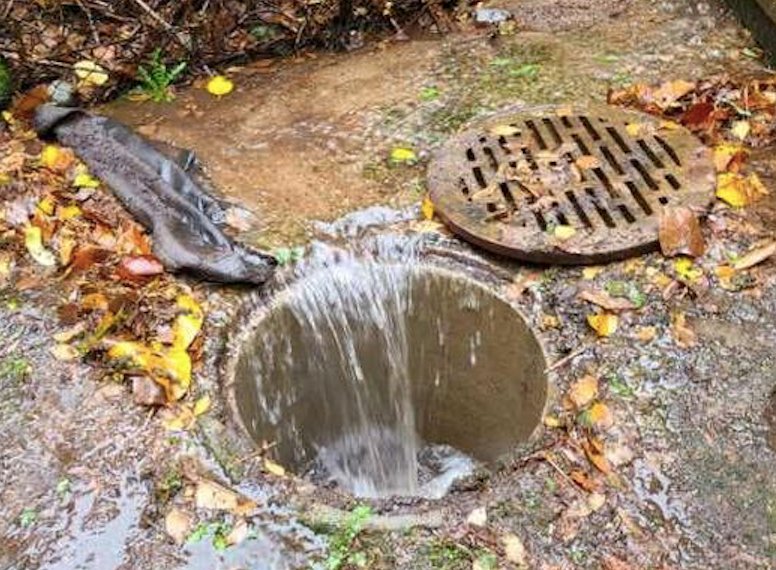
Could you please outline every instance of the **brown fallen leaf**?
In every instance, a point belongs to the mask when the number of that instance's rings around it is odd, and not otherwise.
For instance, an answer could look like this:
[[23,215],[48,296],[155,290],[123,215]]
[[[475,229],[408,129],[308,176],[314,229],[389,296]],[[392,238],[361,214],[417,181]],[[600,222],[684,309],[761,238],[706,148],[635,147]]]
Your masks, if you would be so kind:
[[731,267],[736,270],[744,270],[755,266],[776,254],[776,241],[770,241],[769,243],[753,249],[731,263]]
[[665,208],[660,224],[659,233],[659,241],[663,254],[668,257],[679,255],[687,255],[695,257],[701,256],[705,251],[705,244],[701,229],[700,223],[691,209],[686,207]]
[[597,168],[600,168],[601,164],[598,158],[594,156],[590,155],[583,155],[576,159],[575,164],[581,169],[585,170],[589,170]]
[[585,289],[580,292],[578,296],[581,299],[592,303],[610,311],[615,311],[632,310],[638,308],[635,304],[626,298],[612,297],[608,292],[602,291],[597,291]]
[[674,339],[679,346],[686,348],[694,345],[697,340],[697,334],[686,324],[686,315],[682,312],[675,312],[672,316],[672,321],[671,328]]
[[573,481],[583,489],[589,492],[595,491],[600,485],[594,480],[586,473],[580,470],[573,470],[568,474],[572,481]]
[[657,328],[653,326],[640,326],[636,332],[635,337],[642,342],[649,342],[654,339],[657,335]]
[[138,256],[127,256],[121,259],[116,271],[119,278],[129,281],[145,281],[152,277],[163,273],[164,269],[160,261],[155,257],[148,255],[140,255]]
[[695,89],[696,83],[682,80],[668,81],[652,92],[652,99],[657,106],[664,110],[674,105],[674,103]]
[[594,400],[598,394],[599,386],[598,380],[595,376],[588,374],[577,380],[571,386],[568,393],[568,397],[571,403],[577,408],[583,408]]
[[225,510],[237,515],[247,515],[256,509],[256,503],[221,485],[213,481],[207,479],[201,478],[197,483],[195,494],[195,503],[198,508],[217,510]]
[[611,467],[603,452],[603,444],[591,439],[582,441],[582,446],[587,458],[593,466],[605,475],[611,473]]
[[170,537],[179,545],[183,544],[186,540],[190,532],[192,525],[192,516],[178,508],[172,508],[165,518],[165,530]]

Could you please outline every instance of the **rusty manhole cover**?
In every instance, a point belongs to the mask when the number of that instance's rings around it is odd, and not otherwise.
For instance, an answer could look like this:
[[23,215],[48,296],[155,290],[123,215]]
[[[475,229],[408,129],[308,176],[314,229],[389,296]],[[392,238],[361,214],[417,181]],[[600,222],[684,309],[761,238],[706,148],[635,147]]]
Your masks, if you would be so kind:
[[684,128],[641,113],[603,106],[579,107],[547,107],[499,115],[450,140],[431,162],[428,173],[430,196],[437,213],[462,237],[494,252],[528,261],[560,263],[594,263],[624,258],[656,248],[660,216],[664,207],[685,206],[704,209],[712,201],[715,181],[711,151]]

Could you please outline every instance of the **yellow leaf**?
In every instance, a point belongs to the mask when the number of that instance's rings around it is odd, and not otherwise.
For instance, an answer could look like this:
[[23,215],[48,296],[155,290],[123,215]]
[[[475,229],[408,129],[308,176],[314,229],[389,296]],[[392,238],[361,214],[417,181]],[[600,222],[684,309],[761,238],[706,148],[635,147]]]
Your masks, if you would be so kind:
[[70,237],[62,237],[60,233],[59,244],[59,261],[62,266],[67,266],[70,262],[72,258],[72,255],[76,245],[76,241]]
[[681,128],[681,126],[677,123],[673,121],[671,121],[665,120],[667,121],[662,121],[658,127],[662,130],[672,131]]
[[716,172],[724,172],[730,170],[736,170],[739,164],[744,162],[748,154],[748,152],[740,146],[728,144],[723,144],[714,148],[713,155],[713,159],[715,166]]
[[749,121],[737,121],[732,125],[731,133],[738,139],[743,141],[749,135],[751,128]]
[[716,196],[730,205],[734,207],[743,207],[756,200],[760,197],[769,193],[755,173],[747,177],[734,173],[725,172],[718,175],[717,184]]
[[224,76],[218,75],[209,80],[207,87],[208,92],[215,96],[220,97],[228,94],[233,91],[234,86],[233,82]]
[[608,407],[603,402],[597,402],[587,411],[586,415],[587,419],[592,426],[601,429],[605,429],[611,427],[614,422],[613,417]]
[[434,206],[432,202],[428,196],[425,196],[422,203],[421,207],[421,211],[425,220],[432,220],[434,216]]
[[73,68],[77,77],[84,83],[89,85],[100,86],[105,84],[109,78],[107,71],[102,66],[90,60],[83,60],[74,64]]
[[602,314],[590,315],[587,316],[587,320],[591,328],[595,330],[599,337],[607,337],[612,335],[617,330],[618,324],[618,319],[617,315],[606,313],[600,313]]
[[722,265],[715,268],[714,272],[717,277],[722,288],[728,290],[736,290],[736,287],[733,281],[737,271],[732,267],[727,265]]
[[600,266],[591,266],[589,267],[585,267],[582,272],[583,279],[588,280],[592,280],[604,270],[604,267]]
[[[191,359],[185,350],[174,347],[166,351],[160,346],[149,346],[138,342],[128,341],[118,341],[108,350],[108,356],[113,359],[126,361],[130,365],[141,369],[165,386],[168,399],[173,400],[180,399],[186,392],[191,382]],[[169,379],[169,383],[161,382],[159,377]]]
[[80,355],[77,349],[69,344],[60,343],[52,347],[51,351],[54,356],[57,360],[66,361],[71,361],[77,359]]
[[404,147],[398,147],[393,149],[390,154],[390,160],[392,163],[399,164],[405,163],[411,165],[417,162],[417,154],[413,149]]
[[73,186],[80,188],[96,188],[100,186],[100,181],[92,176],[87,172],[79,172],[75,177],[73,182]]
[[698,281],[703,275],[703,271],[695,266],[693,260],[687,257],[680,257],[675,260],[674,265],[675,270],[678,276],[684,280],[690,282]]
[[598,380],[595,376],[588,374],[574,382],[569,389],[568,396],[571,402],[578,408],[582,408],[594,400],[598,393]]
[[201,308],[193,298],[188,295],[180,295],[176,301],[178,307],[187,312],[177,316],[173,325],[173,347],[182,350],[186,350],[198,335],[203,323],[204,315]]
[[556,225],[553,231],[553,234],[556,239],[563,241],[568,240],[576,234],[576,230],[574,227],[567,225]]
[[69,168],[74,161],[74,157],[71,152],[65,150],[55,145],[45,145],[41,153],[40,163],[43,167],[56,172],[63,172]]
[[547,427],[556,428],[561,427],[562,423],[557,417],[550,415],[546,415],[543,420],[543,422]]
[[52,216],[54,213],[56,205],[53,197],[49,195],[45,197],[37,204],[37,208],[42,212],[48,216]]
[[285,469],[280,465],[268,459],[264,459],[264,467],[267,472],[271,474],[276,476],[281,477],[285,476]]
[[82,213],[80,207],[73,205],[68,206],[60,207],[58,209],[58,218],[63,221],[78,217]]
[[211,405],[211,401],[210,396],[206,394],[198,399],[195,403],[193,409],[193,413],[195,416],[199,416],[207,412]]
[[625,128],[626,132],[632,137],[636,138],[642,136],[653,133],[656,128],[650,123],[628,123]]
[[25,247],[32,258],[39,264],[48,267],[52,267],[56,265],[56,259],[52,252],[47,249],[43,246],[41,229],[35,226],[27,225],[24,230],[25,236]]
[[501,125],[496,125],[490,129],[490,133],[494,136],[511,136],[516,134],[520,131],[516,126],[503,124]]

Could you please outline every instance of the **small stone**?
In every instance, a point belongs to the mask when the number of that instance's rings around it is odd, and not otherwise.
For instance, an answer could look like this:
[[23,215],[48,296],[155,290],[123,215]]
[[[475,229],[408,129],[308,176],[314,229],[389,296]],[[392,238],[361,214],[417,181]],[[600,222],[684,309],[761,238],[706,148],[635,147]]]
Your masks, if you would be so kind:
[[480,527],[484,527],[487,522],[487,512],[485,507],[478,507],[472,511],[468,516],[466,522],[471,525]]
[[526,566],[526,553],[524,545],[518,536],[512,533],[508,533],[503,536],[501,540],[507,560],[519,566]]
[[509,11],[501,9],[480,8],[475,11],[474,17],[475,23],[488,25],[491,24],[499,24],[512,18],[512,15]]
[[189,534],[192,521],[190,515],[178,508],[172,508],[165,518],[165,529],[168,535],[172,537],[177,544],[183,544]]
[[149,378],[144,376],[134,376],[132,379],[132,391],[134,400],[136,404],[148,406],[153,406],[164,405],[166,401],[164,390],[161,386]]

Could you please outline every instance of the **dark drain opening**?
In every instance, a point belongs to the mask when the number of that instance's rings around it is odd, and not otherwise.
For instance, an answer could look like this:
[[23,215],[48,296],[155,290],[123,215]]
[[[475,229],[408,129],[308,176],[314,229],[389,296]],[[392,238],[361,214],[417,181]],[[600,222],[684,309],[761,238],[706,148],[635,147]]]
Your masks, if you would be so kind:
[[519,313],[498,296],[476,282],[437,268],[352,263],[345,267],[321,271],[295,285],[254,320],[234,355],[232,396],[235,413],[256,443],[272,442],[276,460],[296,473],[322,472],[349,491],[362,496],[414,495],[441,496],[453,478],[472,460],[490,464],[530,437],[540,422],[546,400],[545,359],[540,344]]

